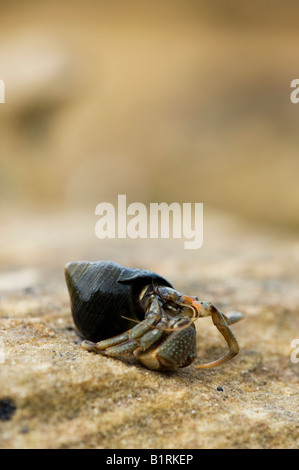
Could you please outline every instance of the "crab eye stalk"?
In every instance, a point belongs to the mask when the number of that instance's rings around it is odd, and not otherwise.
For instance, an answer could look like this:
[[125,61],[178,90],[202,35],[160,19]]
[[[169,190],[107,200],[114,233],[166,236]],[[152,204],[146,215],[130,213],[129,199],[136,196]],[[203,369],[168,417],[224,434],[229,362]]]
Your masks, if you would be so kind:
[[158,287],[157,289],[157,293],[163,302],[164,301],[176,302],[179,301],[182,297],[182,296],[179,292],[172,288],[166,287]]

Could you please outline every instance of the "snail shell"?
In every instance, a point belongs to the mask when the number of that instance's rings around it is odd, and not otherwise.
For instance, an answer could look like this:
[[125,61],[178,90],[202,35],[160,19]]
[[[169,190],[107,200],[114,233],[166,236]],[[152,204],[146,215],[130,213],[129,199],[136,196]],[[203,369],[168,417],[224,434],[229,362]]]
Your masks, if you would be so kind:
[[167,280],[155,273],[147,270],[126,268],[116,263],[109,261],[90,262],[86,261],[69,262],[65,266],[65,277],[70,297],[72,314],[75,325],[80,335],[86,339],[95,342],[117,335],[133,327],[136,323],[121,317],[125,316],[139,321],[144,319],[144,313],[139,302],[139,296],[144,286],[151,284],[172,287]]

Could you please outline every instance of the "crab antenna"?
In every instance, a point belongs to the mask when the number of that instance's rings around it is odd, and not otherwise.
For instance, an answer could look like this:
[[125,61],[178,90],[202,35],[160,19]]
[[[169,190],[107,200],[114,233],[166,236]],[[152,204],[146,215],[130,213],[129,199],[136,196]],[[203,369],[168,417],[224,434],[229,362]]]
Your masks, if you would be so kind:
[[130,321],[137,323],[141,323],[142,321],[135,319],[127,317],[123,315],[121,315],[121,318],[123,318]]

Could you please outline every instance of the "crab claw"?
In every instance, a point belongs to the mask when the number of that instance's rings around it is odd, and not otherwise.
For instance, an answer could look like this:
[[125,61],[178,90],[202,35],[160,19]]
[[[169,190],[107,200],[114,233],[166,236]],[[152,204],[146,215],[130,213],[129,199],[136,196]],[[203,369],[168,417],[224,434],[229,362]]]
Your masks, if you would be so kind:
[[189,304],[190,304],[196,309],[197,313],[199,313],[201,308],[201,305],[195,297],[189,296],[185,296],[185,295],[181,297],[183,297],[184,303]]

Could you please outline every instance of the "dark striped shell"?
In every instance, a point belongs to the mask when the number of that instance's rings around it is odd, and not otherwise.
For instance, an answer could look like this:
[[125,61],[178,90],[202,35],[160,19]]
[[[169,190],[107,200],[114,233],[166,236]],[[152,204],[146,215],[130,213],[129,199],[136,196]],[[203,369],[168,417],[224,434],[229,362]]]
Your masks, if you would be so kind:
[[110,261],[101,261],[95,262],[79,261],[66,264],[65,269],[65,277],[70,297],[72,314],[75,326],[82,337],[95,342],[117,335],[133,327],[136,323],[124,319],[121,315],[134,319],[143,320],[145,312],[143,312],[138,302],[139,295],[143,287],[150,284],[172,287],[168,281],[154,272],[138,269],[130,269]]

